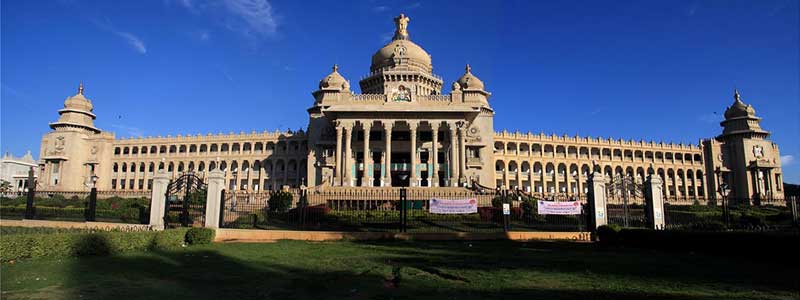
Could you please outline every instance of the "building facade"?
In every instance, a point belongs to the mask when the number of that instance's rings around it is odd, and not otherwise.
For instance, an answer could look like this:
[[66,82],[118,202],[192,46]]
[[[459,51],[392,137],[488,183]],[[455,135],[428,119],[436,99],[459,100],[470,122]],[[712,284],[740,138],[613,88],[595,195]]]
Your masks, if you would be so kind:
[[307,110],[309,117],[307,129],[294,132],[239,133],[116,139],[114,134],[94,127],[91,101],[83,95],[83,88],[66,100],[58,121],[50,124],[52,131],[43,137],[41,146],[40,187],[56,191],[88,190],[92,175],[98,176],[97,186],[100,190],[145,191],[151,189],[154,173],[162,171],[175,175],[184,172],[205,172],[217,169],[225,171],[228,188],[235,190],[270,190],[285,186],[327,186],[347,188],[369,188],[403,186],[426,188],[475,186],[517,188],[541,195],[579,195],[587,191],[586,180],[596,170],[611,179],[625,177],[640,183],[649,173],[664,177],[664,190],[668,198],[688,198],[701,199],[718,197],[718,185],[724,182],[732,186],[731,197],[783,197],[778,146],[768,140],[769,133],[761,129],[753,107],[743,104],[737,91],[734,102],[726,112],[721,136],[701,141],[699,145],[668,144],[617,139],[496,132],[493,125],[494,111],[490,104],[491,94],[467,64],[462,76],[446,87],[442,78],[434,74],[430,55],[410,39],[407,16],[402,14],[394,19],[396,30],[393,39],[373,55],[369,72],[359,83],[361,94],[354,93],[348,80],[339,73],[337,65],[319,82],[318,89],[312,93],[313,103]]
[[29,150],[23,157],[15,157],[10,153],[5,153],[0,161],[0,182],[8,182],[9,186],[8,185],[9,190],[3,192],[10,193],[8,192],[19,193],[27,190],[29,178],[29,172],[33,167],[34,173],[34,180],[38,179],[38,172],[39,170],[37,162],[33,157]]

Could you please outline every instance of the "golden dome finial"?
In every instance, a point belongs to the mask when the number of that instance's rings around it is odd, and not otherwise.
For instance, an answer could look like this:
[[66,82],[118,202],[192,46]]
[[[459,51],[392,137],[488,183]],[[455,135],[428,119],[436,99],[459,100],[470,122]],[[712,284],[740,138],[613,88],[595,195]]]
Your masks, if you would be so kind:
[[734,97],[735,101],[740,102],[741,102],[740,95],[738,89],[735,88],[734,93]]
[[465,71],[467,73],[471,73],[471,68],[469,64],[466,64]]
[[333,67],[333,72],[338,72],[338,64],[334,64]]
[[408,33],[407,29],[408,23],[411,20],[407,16],[402,13],[400,15],[394,18],[394,20],[396,27],[395,36],[394,34],[393,40],[403,39],[402,40],[408,39]]
[[78,92],[78,94],[82,95],[84,91],[84,87],[82,81],[79,85]]

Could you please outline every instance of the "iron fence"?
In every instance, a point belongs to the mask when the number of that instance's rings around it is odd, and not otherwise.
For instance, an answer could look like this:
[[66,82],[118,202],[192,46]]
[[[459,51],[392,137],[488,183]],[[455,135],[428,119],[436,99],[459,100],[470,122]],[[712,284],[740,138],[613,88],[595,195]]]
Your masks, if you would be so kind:
[[[452,232],[505,232],[503,212],[497,201],[499,195],[495,193],[482,193],[457,189],[432,192],[424,189],[407,189],[405,197],[401,197],[402,189],[392,188],[349,190],[334,190],[322,192],[291,190],[287,192],[292,195],[292,203],[284,210],[270,209],[270,198],[278,192],[273,191],[251,192],[235,192],[225,193],[220,227],[233,228],[281,229],[288,230],[363,231],[427,233]],[[508,230],[533,231],[585,231],[585,215],[539,215],[534,205],[523,205],[524,201],[514,200],[506,196],[511,207]],[[439,214],[430,212],[430,202],[433,198],[441,200],[474,199],[477,205],[477,212],[461,214]]]
[[[149,221],[150,200],[146,198],[129,198],[111,197],[104,199],[96,199],[92,202],[92,192],[69,192],[69,198],[63,195],[46,192],[33,191],[31,196],[0,196],[0,219],[28,219],[62,221],[90,221],[124,223],[145,224]],[[28,202],[30,197],[30,206]]]
[[694,230],[733,230],[756,231],[788,230],[792,228],[797,228],[797,213],[798,200],[795,196],[784,199],[764,199],[742,198],[721,199],[706,205],[675,205],[665,204],[665,222],[667,229]]

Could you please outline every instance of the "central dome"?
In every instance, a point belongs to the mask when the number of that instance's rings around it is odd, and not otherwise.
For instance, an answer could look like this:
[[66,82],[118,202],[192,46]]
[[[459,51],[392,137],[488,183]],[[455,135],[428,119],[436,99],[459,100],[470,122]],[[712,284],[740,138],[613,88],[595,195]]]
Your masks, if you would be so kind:
[[405,66],[413,70],[420,70],[429,73],[432,71],[431,57],[426,51],[416,44],[406,39],[395,39],[377,51],[372,58],[371,71],[376,71],[385,68],[391,68]]

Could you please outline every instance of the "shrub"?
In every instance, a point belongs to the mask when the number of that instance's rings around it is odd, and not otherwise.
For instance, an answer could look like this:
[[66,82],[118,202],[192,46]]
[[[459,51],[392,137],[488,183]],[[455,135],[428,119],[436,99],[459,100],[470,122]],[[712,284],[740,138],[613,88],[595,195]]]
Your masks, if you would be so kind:
[[185,236],[185,240],[187,244],[192,245],[196,245],[209,244],[213,241],[215,233],[214,229],[204,228],[191,228],[186,232]]
[[271,211],[284,212],[288,211],[290,207],[293,200],[293,196],[291,193],[287,192],[280,191],[272,194],[268,201],[269,210]]
[[538,213],[538,203],[535,199],[529,198],[527,198],[522,201],[521,206],[525,216],[532,216]]
[[727,226],[723,222],[715,220],[703,220],[703,221],[692,223],[690,225],[691,230],[707,231],[723,231],[727,229]]
[[597,228],[596,234],[599,241],[604,244],[613,244],[617,242],[619,238],[619,233],[621,229],[620,225],[612,224],[607,225],[603,225]]
[[509,197],[497,196],[492,199],[492,205],[493,207],[502,209],[503,204],[507,203],[511,203],[511,199]]
[[27,258],[50,257],[95,256],[112,255],[136,251],[171,249],[182,246],[185,239],[186,229],[172,229],[163,231],[122,232],[118,231],[90,232],[78,232],[30,233],[25,233],[5,235],[0,240],[0,261],[7,261]]

